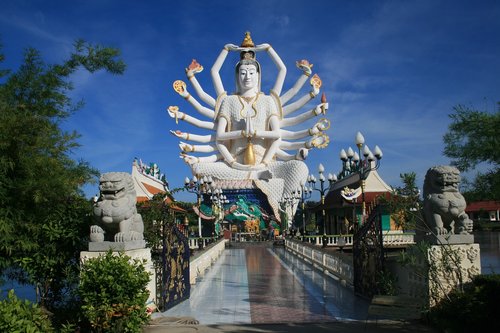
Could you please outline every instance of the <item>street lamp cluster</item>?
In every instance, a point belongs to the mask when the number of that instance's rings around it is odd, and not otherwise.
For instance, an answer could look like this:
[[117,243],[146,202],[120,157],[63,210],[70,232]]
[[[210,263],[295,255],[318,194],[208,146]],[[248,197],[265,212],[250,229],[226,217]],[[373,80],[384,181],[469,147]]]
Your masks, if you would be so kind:
[[[366,213],[365,192],[365,182],[370,172],[378,169],[380,165],[380,161],[383,155],[381,149],[376,145],[372,153],[370,149],[365,143],[365,139],[361,133],[357,132],[355,139],[355,143],[358,149],[356,153],[350,146],[346,152],[343,148],[340,153],[340,158],[342,162],[342,169],[338,175],[330,173],[325,178],[325,167],[320,163],[318,168],[319,176],[319,180],[312,174],[308,176],[307,181],[310,185],[309,191],[302,191],[302,195],[313,190],[320,192],[321,199],[323,224],[323,238],[327,237],[325,225],[326,221],[326,213],[324,208],[325,200],[325,196],[337,181],[352,175],[357,174],[361,183],[362,203],[362,215],[364,219]],[[319,187],[316,186],[319,182]]]
[[305,182],[301,181],[300,186],[301,184],[301,188],[296,191],[292,192],[292,196],[296,193],[299,198],[300,198],[302,214],[303,230],[303,235],[304,237],[306,233],[306,229],[305,218],[306,218],[305,213],[305,200],[311,198],[312,193],[313,189],[310,187],[305,186]]
[[212,186],[213,180],[211,176],[204,176],[199,179],[195,174],[191,180],[187,177],[185,178],[184,185],[185,189],[189,192],[197,195],[197,204],[199,212],[198,215],[198,229],[199,237],[202,238],[202,231],[200,209],[201,209],[202,195],[205,194],[212,194]]
[[365,182],[370,172],[378,169],[380,165],[380,161],[383,155],[381,149],[376,145],[372,153],[370,149],[365,143],[365,139],[361,133],[357,132],[355,139],[355,143],[359,152],[355,152],[350,146],[347,150],[347,153],[343,148],[340,152],[340,158],[342,162],[342,170],[339,174],[339,180],[353,174],[358,174],[361,183],[362,203],[362,216],[364,220],[366,211],[365,194]]
[[324,170],[325,172],[324,166],[320,163],[318,168],[319,176],[319,180],[320,188],[316,187],[317,180],[315,176],[311,174],[308,176],[307,181],[310,185],[312,190],[318,191],[320,194],[322,208],[323,230],[323,235],[326,236],[326,213],[324,207],[325,199],[325,195],[330,189],[337,180],[336,175],[329,173],[327,177],[328,177],[328,186],[325,186],[326,179],[324,175]]
[[215,217],[215,225],[222,222],[224,218],[224,204],[228,204],[229,200],[227,199],[226,195],[224,195],[222,190],[220,187],[218,188],[213,189],[212,193],[213,194],[209,197],[213,204],[213,210]]

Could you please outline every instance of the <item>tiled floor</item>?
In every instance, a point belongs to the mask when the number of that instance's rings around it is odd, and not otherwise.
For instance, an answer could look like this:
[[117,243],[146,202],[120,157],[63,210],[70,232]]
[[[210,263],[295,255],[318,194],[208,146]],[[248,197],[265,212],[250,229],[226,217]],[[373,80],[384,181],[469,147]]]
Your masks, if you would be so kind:
[[353,292],[340,285],[337,281],[306,264],[281,248],[276,249],[260,246],[249,246],[243,249],[226,249],[220,258],[192,288],[190,299],[165,312],[164,316],[193,316],[203,325],[235,323],[275,323],[333,321],[340,319],[366,319],[368,303],[354,296]]

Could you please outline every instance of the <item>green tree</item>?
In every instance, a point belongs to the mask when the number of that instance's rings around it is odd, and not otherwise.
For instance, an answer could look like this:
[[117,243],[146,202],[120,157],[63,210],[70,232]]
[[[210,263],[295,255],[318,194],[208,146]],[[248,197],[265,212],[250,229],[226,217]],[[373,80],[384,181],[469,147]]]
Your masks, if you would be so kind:
[[445,144],[444,154],[452,159],[452,164],[456,165],[459,170],[464,171],[472,170],[482,163],[486,163],[491,168],[483,173],[477,173],[473,182],[465,181],[464,183],[467,187],[463,194],[467,200],[500,200],[500,174],[499,170],[500,156],[500,137],[497,132],[500,127],[500,102],[499,109],[495,113],[474,110],[465,106],[461,105],[454,107],[454,113],[450,115],[452,121],[443,139]]
[[83,161],[73,161],[70,153],[79,146],[77,133],[65,131],[61,127],[62,122],[83,106],[83,102],[73,102],[68,94],[73,88],[69,76],[82,67],[92,73],[102,69],[114,74],[122,73],[126,66],[118,59],[119,53],[117,49],[93,45],[80,40],[75,43],[75,48],[66,61],[53,65],[45,63],[37,50],[30,48],[25,51],[24,60],[18,70],[1,71],[0,92],[0,234],[0,274],[7,271],[14,279],[36,285],[41,304],[53,308],[58,303],[70,277],[77,276],[78,252],[83,249],[84,241],[81,236],[88,234],[88,214],[90,207],[81,190],[81,185],[93,180],[98,172]]
[[420,198],[420,193],[416,183],[416,173],[413,172],[400,174],[400,179],[404,186],[392,188],[392,194],[389,198],[380,197],[381,202],[387,205],[388,211],[391,212],[391,216],[395,223],[395,225],[403,230],[414,230],[417,226],[418,222],[422,220],[421,212],[420,209],[422,205]]

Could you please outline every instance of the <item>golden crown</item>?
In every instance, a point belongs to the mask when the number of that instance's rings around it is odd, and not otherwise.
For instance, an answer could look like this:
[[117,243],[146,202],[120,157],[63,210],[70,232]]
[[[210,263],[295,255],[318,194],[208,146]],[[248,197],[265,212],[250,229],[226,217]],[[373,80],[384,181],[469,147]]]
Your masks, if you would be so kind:
[[252,39],[249,31],[247,31],[246,33],[245,31],[245,36],[241,45],[239,46],[247,48],[255,47],[255,45]]
[[[252,39],[249,31],[247,31],[246,33],[245,31],[245,36],[240,46],[244,48],[252,48],[256,47]],[[255,59],[255,52],[253,51],[242,51],[240,54],[240,59],[256,60]]]

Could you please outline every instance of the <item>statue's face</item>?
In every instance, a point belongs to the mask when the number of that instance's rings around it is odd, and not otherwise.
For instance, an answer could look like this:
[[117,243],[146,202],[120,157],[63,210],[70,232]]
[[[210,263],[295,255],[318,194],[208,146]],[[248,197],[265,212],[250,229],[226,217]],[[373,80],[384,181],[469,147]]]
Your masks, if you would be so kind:
[[238,78],[239,76],[239,86],[242,91],[247,91],[258,87],[259,78],[259,74],[255,66],[253,65],[241,65],[239,69]]

